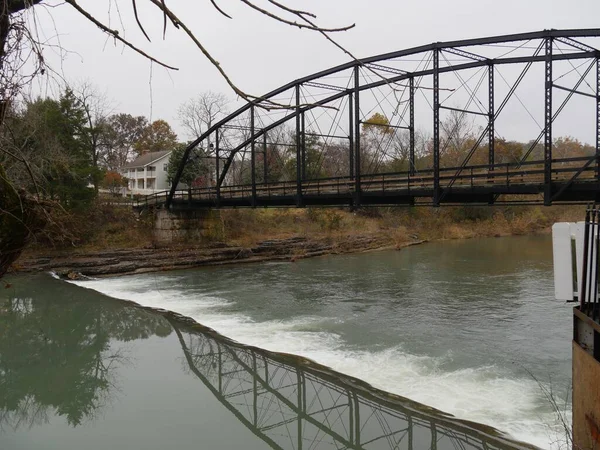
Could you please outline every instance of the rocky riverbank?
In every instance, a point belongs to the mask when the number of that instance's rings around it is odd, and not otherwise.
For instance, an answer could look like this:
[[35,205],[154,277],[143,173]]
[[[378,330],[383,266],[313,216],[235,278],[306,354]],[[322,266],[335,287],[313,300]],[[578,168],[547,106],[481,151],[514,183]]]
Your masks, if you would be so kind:
[[[389,236],[379,235],[348,236],[337,238],[308,239],[304,237],[296,237],[263,241],[252,247],[239,247],[222,244],[206,248],[155,248],[123,249],[89,252],[51,253],[23,256],[18,263],[13,272],[51,271],[62,277],[74,279],[82,277],[97,277],[194,268],[203,266],[280,260],[293,262],[299,259],[334,254],[351,253],[384,249],[399,248]],[[425,242],[420,240],[414,240],[402,245],[402,247]]]

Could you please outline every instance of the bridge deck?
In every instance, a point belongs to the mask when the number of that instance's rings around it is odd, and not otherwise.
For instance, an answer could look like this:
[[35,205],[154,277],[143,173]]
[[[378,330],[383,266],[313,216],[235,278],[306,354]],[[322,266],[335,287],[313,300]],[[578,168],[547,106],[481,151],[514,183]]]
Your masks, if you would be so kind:
[[[463,204],[522,203],[543,203],[545,188],[543,162],[535,161],[518,168],[507,165],[497,165],[494,170],[488,170],[487,166],[473,166],[461,168],[445,168],[440,171],[438,190],[432,172],[427,170],[412,174],[405,172],[362,176],[359,182],[354,178],[344,177],[302,181],[300,184],[295,181],[263,184],[227,186],[175,191],[172,204],[174,208],[253,207],[364,205]],[[596,168],[588,164],[582,165],[581,160],[590,162],[590,157],[557,160],[552,172],[550,192],[553,203],[578,203],[598,200],[600,185]],[[135,206],[140,207],[157,206],[166,203],[169,191],[163,191],[140,199]]]

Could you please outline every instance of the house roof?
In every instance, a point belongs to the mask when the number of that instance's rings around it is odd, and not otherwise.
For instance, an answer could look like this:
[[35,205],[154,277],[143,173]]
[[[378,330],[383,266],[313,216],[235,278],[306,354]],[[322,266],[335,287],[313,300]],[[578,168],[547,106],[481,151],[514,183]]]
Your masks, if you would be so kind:
[[145,167],[158,160],[163,158],[171,153],[173,151],[168,150],[164,151],[153,152],[147,153],[140,156],[133,161],[127,164],[122,167],[124,169],[136,168]]

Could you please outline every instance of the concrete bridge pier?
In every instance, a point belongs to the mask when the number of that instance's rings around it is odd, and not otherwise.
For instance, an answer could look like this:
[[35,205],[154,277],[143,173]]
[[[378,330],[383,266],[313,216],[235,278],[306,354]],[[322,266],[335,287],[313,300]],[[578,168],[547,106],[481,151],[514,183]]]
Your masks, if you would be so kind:
[[218,233],[217,226],[219,222],[218,212],[207,209],[185,210],[175,210],[159,209],[155,211],[154,226],[154,242],[157,247],[181,243],[192,243],[197,244],[201,243],[209,238],[218,238]]

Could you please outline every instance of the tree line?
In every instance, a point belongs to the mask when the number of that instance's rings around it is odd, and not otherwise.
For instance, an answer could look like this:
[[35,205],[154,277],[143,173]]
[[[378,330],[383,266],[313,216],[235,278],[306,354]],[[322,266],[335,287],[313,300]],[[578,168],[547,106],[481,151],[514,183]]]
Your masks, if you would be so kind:
[[[112,113],[107,99],[88,84],[74,88],[66,87],[57,98],[41,97],[11,105],[6,112],[4,125],[0,133],[0,144],[3,150],[0,154],[0,165],[4,168],[6,176],[18,188],[45,199],[58,202],[66,209],[78,209],[89,205],[96,196],[100,188],[111,188],[122,186],[125,181],[118,170],[143,153],[174,149],[171,166],[176,166],[187,143],[180,142],[177,135],[169,123],[162,119],[151,121],[144,116],[136,116],[126,113]],[[223,95],[207,92],[183,104],[179,109],[179,117],[186,134],[193,136],[203,132],[215,119],[224,113],[227,101]],[[192,166],[194,177],[200,176],[206,169],[206,164]]]

